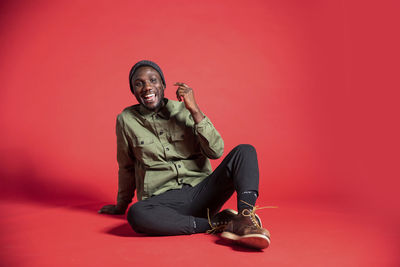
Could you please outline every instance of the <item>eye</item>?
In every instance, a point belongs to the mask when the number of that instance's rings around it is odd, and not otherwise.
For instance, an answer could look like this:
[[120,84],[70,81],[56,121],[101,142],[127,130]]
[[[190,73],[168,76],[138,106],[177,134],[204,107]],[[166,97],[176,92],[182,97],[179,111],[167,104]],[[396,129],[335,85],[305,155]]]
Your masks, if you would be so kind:
[[154,78],[152,78],[149,80],[153,83],[156,83],[158,81]]
[[141,87],[142,86],[142,82],[137,82],[133,85],[135,85],[135,87]]

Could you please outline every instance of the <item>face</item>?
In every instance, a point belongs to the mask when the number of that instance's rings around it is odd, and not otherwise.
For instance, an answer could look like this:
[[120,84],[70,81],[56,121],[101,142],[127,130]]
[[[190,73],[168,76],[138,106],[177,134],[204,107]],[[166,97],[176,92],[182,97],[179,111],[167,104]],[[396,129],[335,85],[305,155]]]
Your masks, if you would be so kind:
[[162,83],[161,77],[157,71],[151,67],[145,66],[138,69],[133,76],[131,81],[133,86],[134,95],[139,103],[148,109],[153,111],[157,111],[161,108],[164,103],[164,86]]

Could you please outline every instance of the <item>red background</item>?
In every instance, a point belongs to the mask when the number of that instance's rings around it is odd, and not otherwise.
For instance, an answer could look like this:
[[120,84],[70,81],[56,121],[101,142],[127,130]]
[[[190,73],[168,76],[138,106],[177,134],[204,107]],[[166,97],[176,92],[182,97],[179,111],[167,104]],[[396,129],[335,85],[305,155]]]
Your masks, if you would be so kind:
[[163,68],[167,84],[166,97],[175,99],[174,81],[182,81],[194,88],[196,99],[203,112],[209,116],[225,140],[225,155],[240,142],[255,145],[259,155],[261,182],[259,205],[278,205],[282,209],[289,205],[317,206],[322,210],[326,209],[358,215],[389,231],[389,235],[398,236],[400,219],[399,194],[399,90],[398,68],[399,61],[398,6],[397,1],[297,1],[293,0],[271,1],[159,1],[150,2],[128,1],[1,1],[0,22],[1,39],[0,46],[0,126],[0,192],[3,203],[31,203],[46,206],[78,205],[82,203],[113,203],[116,197],[117,179],[115,124],[116,115],[125,107],[137,103],[129,89],[128,74],[131,66],[140,59],[152,59]]

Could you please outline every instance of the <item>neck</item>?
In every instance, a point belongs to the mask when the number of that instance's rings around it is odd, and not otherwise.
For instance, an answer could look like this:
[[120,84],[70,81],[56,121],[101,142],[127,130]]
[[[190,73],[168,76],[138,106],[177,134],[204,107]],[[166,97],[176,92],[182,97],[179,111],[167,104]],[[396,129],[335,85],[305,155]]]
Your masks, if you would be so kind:
[[160,111],[160,109],[162,109],[166,104],[167,100],[168,99],[164,98],[160,101],[160,103],[155,109],[149,110],[156,113]]

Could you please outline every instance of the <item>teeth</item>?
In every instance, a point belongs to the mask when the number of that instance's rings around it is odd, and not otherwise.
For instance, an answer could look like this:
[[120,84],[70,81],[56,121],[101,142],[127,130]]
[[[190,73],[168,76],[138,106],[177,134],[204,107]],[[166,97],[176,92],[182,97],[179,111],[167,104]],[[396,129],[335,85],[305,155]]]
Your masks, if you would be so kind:
[[155,94],[148,94],[150,95],[146,95],[143,97],[148,98],[155,96]]

